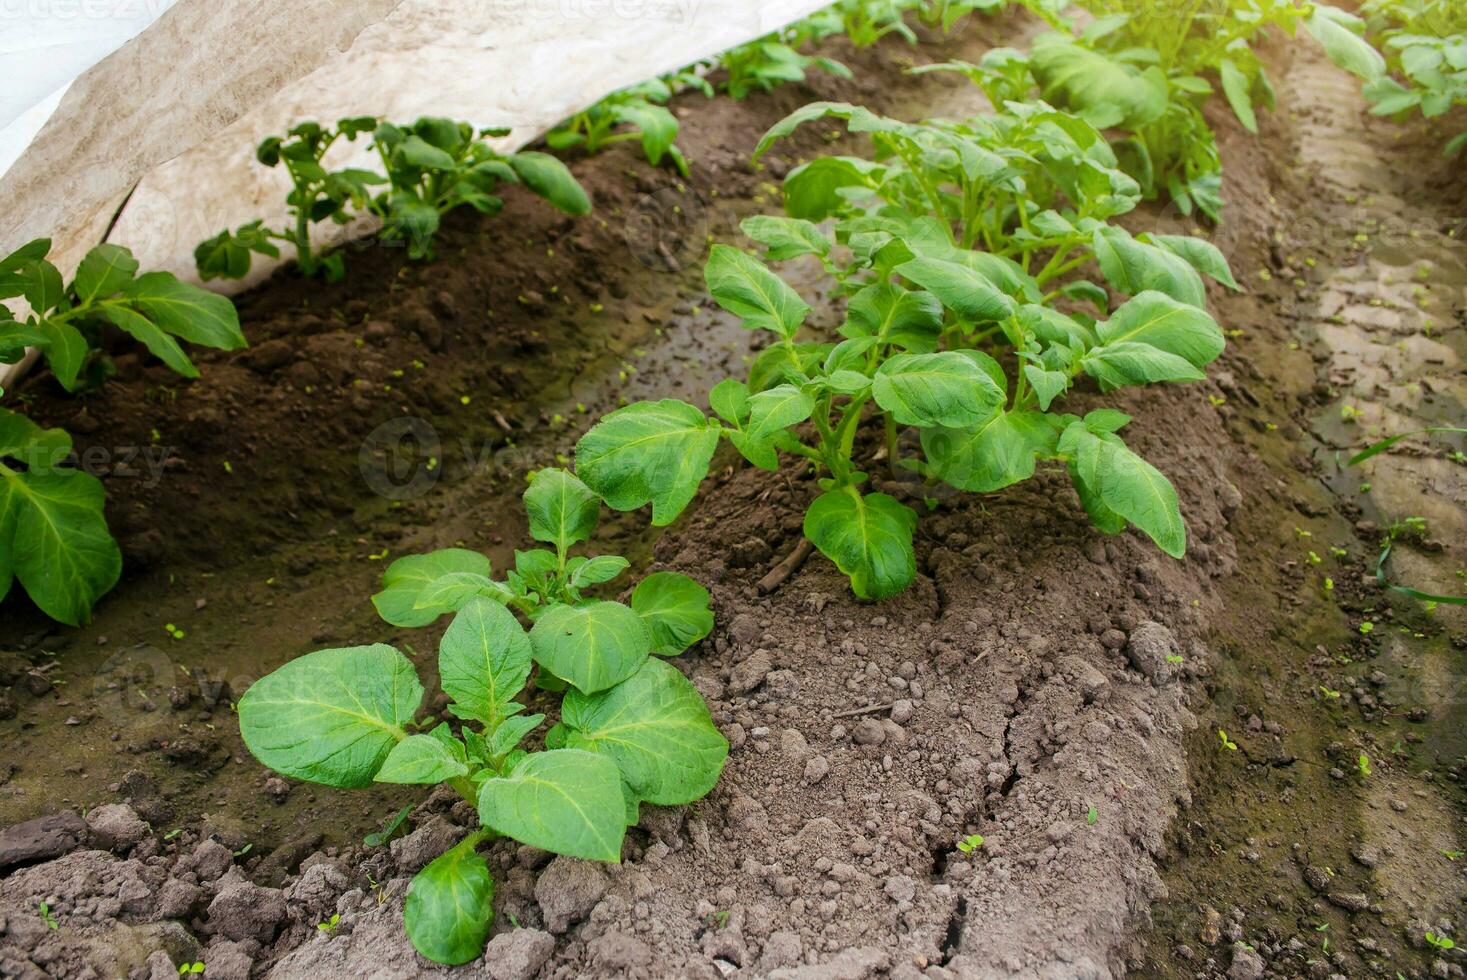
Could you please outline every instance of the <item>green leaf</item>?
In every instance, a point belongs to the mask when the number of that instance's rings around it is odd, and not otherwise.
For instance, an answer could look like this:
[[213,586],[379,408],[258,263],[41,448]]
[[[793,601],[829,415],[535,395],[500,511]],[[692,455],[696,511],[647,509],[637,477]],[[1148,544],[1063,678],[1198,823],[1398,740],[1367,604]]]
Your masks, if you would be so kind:
[[595,601],[576,605],[554,605],[543,612],[529,631],[534,660],[584,693],[593,693],[623,681],[637,670],[651,652],[652,640],[640,617],[629,606],[609,601]]
[[1081,359],[1081,364],[1086,372],[1101,382],[1102,390],[1107,391],[1126,385],[1141,385],[1158,382],[1203,380],[1206,375],[1185,359],[1143,343],[1119,341],[1096,347]]
[[839,333],[848,338],[872,337],[882,344],[890,344],[912,353],[930,353],[936,349],[943,319],[942,302],[929,292],[908,290],[892,283],[876,283],[865,287],[851,297],[847,311],[847,319]]
[[931,292],[946,307],[953,310],[965,319],[980,323],[1001,321],[1015,315],[1014,301],[981,273],[960,263],[930,258],[917,258],[896,267],[895,273]]
[[1118,308],[1109,320],[1097,324],[1098,337],[1107,348],[1125,342],[1144,344],[1176,356],[1199,368],[1213,361],[1224,350],[1225,340],[1221,331],[1211,316],[1197,307],[1181,303],[1162,293],[1147,291],[1137,295]]
[[591,203],[585,191],[562,161],[549,154],[531,151],[523,151],[508,157],[510,165],[525,186],[563,212],[573,215],[583,215],[591,212]]
[[166,332],[198,345],[231,351],[246,346],[234,305],[228,298],[180,281],[168,272],[150,272],[136,278],[119,293],[117,299],[135,307]]
[[455,168],[455,158],[443,149],[430,143],[421,136],[414,133],[408,135],[394,147],[392,154],[395,163],[405,164],[410,167],[428,170],[451,171]]
[[952,486],[965,491],[984,493],[994,491],[1029,478],[1035,473],[1037,455],[1054,452],[1057,433],[1041,413],[1000,411],[986,424],[967,430],[935,428],[923,430],[921,434],[922,447],[933,474]]
[[1203,309],[1206,304],[1205,288],[1198,274],[1186,260],[1168,250],[1138,241],[1123,229],[1112,226],[1103,226],[1094,232],[1092,241],[1098,263],[1105,278],[1120,292],[1133,296],[1149,290],[1160,291],[1181,302]]
[[583,588],[613,580],[629,567],[630,563],[626,559],[619,556],[597,556],[574,566],[570,578],[570,584],[576,588]]
[[489,755],[495,757],[505,756],[517,746],[522,739],[544,721],[545,715],[537,713],[532,715],[519,715],[503,719],[493,731],[486,748]]
[[27,278],[24,270],[33,262],[43,260],[49,252],[51,245],[50,238],[37,238],[25,244],[0,260],[0,299],[22,295],[25,290]]
[[673,399],[636,403],[608,414],[582,437],[576,448],[576,474],[612,508],[625,511],[652,503],[652,524],[662,527],[676,518],[692,499],[705,475],[718,442],[718,430],[696,407]]
[[915,557],[912,540],[917,518],[914,511],[888,495],[877,493],[863,496],[855,487],[849,486],[824,493],[812,502],[805,515],[803,531],[806,537],[850,578],[853,590],[859,598],[882,599],[898,594],[909,586],[915,575]]
[[640,101],[612,107],[617,121],[632,124],[641,132],[641,141],[644,157],[656,167],[668,152],[674,150],[673,145],[680,127],[677,118],[667,108],[644,101]]
[[1258,124],[1252,105],[1250,93],[1251,86],[1247,77],[1231,59],[1223,58],[1218,65],[1220,80],[1225,95],[1235,114],[1246,130],[1254,134],[1258,134]]
[[732,378],[726,378],[718,383],[709,393],[710,406],[719,416],[732,425],[741,426],[748,416],[749,389],[745,383]]
[[250,687],[237,704],[242,740],[259,761],[282,775],[342,788],[357,788],[369,785],[392,749],[407,736],[403,727],[412,721],[425,693],[411,662],[393,647],[379,645],[323,650],[290,661]]
[[714,622],[708,590],[692,579],[677,572],[663,571],[650,574],[639,583],[630,599],[631,608],[641,617],[651,636],[653,654],[668,656],[679,654],[711,632]]
[[178,342],[145,316],[133,309],[123,306],[109,305],[102,308],[103,314],[108,320],[143,344],[149,351],[171,369],[183,377],[198,378],[199,372]]
[[64,298],[64,288],[61,275],[57,268],[48,261],[39,259],[23,265],[18,272],[23,286],[23,294],[36,316],[41,316],[57,307]]
[[809,254],[824,256],[830,252],[830,241],[817,225],[807,220],[771,215],[756,215],[745,219],[740,224],[741,230],[751,239],[765,246],[767,259],[771,261],[782,261]]
[[741,432],[730,433],[730,440],[751,463],[767,470],[777,470],[778,463],[774,440],[779,433],[809,418],[814,408],[814,399],[799,388],[789,384],[782,384],[751,396],[747,403],[749,417]]
[[516,766],[510,776],[486,780],[479,791],[479,813],[482,824],[520,842],[552,852],[592,860],[619,862],[625,827],[626,805],[618,766],[607,757],[587,751],[567,748],[531,754]]
[[982,425],[1003,405],[1004,392],[978,363],[964,351],[945,351],[931,354],[903,354],[889,357],[877,371],[872,386],[873,399],[901,425],[963,427]]
[[1083,47],[1060,35],[1044,35],[1032,46],[1029,63],[1046,101],[1073,110],[1097,129],[1120,128],[1135,131],[1161,118],[1166,111],[1168,96],[1165,76],[1154,67],[1144,72],[1105,53]]
[[1166,235],[1151,235],[1150,240],[1184,259],[1198,271],[1209,276],[1218,282],[1234,290],[1241,290],[1232,274],[1226,259],[1216,247],[1206,240],[1192,236]]
[[456,615],[442,638],[439,651],[439,667],[442,689],[454,700],[456,716],[482,721],[491,728],[509,712],[505,708],[523,688],[530,672],[532,655],[530,639],[512,613],[499,603],[483,598],[474,598]]
[[1169,555],[1180,559],[1186,552],[1186,535],[1175,490],[1165,476],[1132,451],[1115,434],[1095,434],[1082,422],[1074,422],[1066,429],[1059,443],[1059,451],[1070,458],[1079,481],[1107,509],[1138,527]]
[[111,244],[102,244],[95,247],[83,258],[78,267],[73,285],[80,303],[86,304],[109,297],[122,289],[132,281],[138,268],[138,263],[129,250],[123,247]]
[[0,583],[8,587],[12,575],[19,581],[39,609],[54,620],[76,627],[89,620],[94,603],[117,583],[121,570],[121,554],[107,527],[104,514],[105,492],[100,481],[88,474],[70,469],[36,470],[0,476]]
[[714,244],[704,268],[704,276],[712,297],[722,308],[739,317],[745,329],[767,329],[786,339],[793,337],[811,309],[788,284],[758,260],[729,245]]
[[444,612],[457,612],[475,597],[485,597],[505,602],[514,595],[504,584],[495,582],[484,575],[471,572],[452,572],[441,576],[422,588],[412,605],[415,611],[432,611],[436,617]]
[[858,158],[830,156],[822,156],[791,170],[785,179],[782,188],[786,212],[796,219],[822,220],[841,208],[845,200],[843,193],[846,189],[872,186],[884,167]]
[[1324,4],[1315,3],[1310,18],[1304,21],[1305,27],[1324,49],[1326,54],[1335,65],[1368,82],[1376,81],[1386,73],[1385,59],[1358,32],[1364,32],[1364,22],[1340,9]]
[[68,323],[42,319],[35,326],[45,337],[44,344],[39,345],[45,352],[48,364],[63,387],[70,391],[77,387],[77,379],[84,365],[90,349],[87,339],[74,327]]
[[481,837],[472,833],[467,839],[438,857],[419,872],[410,883],[404,906],[404,922],[407,933],[417,951],[431,961],[451,965],[465,964],[481,955],[493,920],[494,883],[486,861],[474,851]]
[[1023,369],[1024,373],[1035,393],[1041,411],[1047,411],[1054,400],[1064,394],[1070,383],[1070,378],[1064,371],[1047,370],[1033,364],[1026,364]]
[[698,691],[679,671],[664,661],[649,660],[628,680],[604,692],[588,696],[571,690],[565,697],[562,712],[563,723],[571,729],[566,745],[602,754],[616,763],[622,777],[640,799],[659,805],[681,805],[705,796],[717,781],[730,746],[713,724],[708,708]]
[[563,553],[573,544],[587,540],[595,530],[600,510],[600,499],[577,477],[560,468],[541,469],[535,476],[523,497],[529,520],[530,534],[535,540],[550,543]]
[[822,362],[832,349],[830,344],[802,343],[785,344],[777,342],[758,353],[750,367],[747,389],[755,392],[767,390],[782,383],[790,383],[800,386],[807,384]]
[[382,619],[392,625],[403,628],[416,628],[428,625],[445,613],[454,611],[456,607],[447,605],[418,608],[417,603],[424,590],[446,574],[462,572],[488,577],[491,571],[490,560],[480,553],[458,548],[451,548],[395,560],[384,573],[384,590],[374,595],[372,601]]
[[415,734],[396,744],[389,753],[374,777],[376,782],[400,784],[435,784],[468,774],[468,768],[439,738],[424,734]]
[[1073,317],[1051,308],[1035,304],[1026,304],[1018,309],[1019,323],[1024,332],[1032,335],[1046,345],[1062,345],[1068,348],[1086,349],[1096,342],[1096,336],[1092,330]]

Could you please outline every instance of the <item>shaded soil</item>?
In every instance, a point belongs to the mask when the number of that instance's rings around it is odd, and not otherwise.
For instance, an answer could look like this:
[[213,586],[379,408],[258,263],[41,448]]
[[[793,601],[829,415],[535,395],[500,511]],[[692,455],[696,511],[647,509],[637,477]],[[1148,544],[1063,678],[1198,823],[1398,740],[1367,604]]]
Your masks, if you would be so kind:
[[[1415,123],[1405,126],[1367,116],[1355,80],[1336,72],[1314,49],[1300,45],[1288,67],[1279,111],[1271,116],[1263,138],[1281,150],[1268,164],[1270,199],[1248,209],[1260,222],[1254,246],[1232,256],[1257,308],[1229,353],[1238,381],[1219,410],[1233,439],[1256,453],[1235,532],[1245,572],[1224,584],[1224,608],[1214,621],[1215,669],[1204,685],[1203,724],[1187,744],[1194,804],[1173,827],[1163,865],[1170,899],[1154,906],[1155,928],[1132,959],[1138,976],[1460,976],[1460,957],[1427,944],[1425,935],[1457,936],[1467,884],[1462,865],[1467,713],[1461,694],[1467,663],[1467,618],[1460,607],[1426,605],[1382,589],[1374,571],[1387,527],[1411,515],[1427,517],[1427,533],[1404,538],[1385,567],[1388,578],[1441,594],[1463,595],[1467,553],[1467,483],[1458,436],[1409,441],[1358,468],[1344,464],[1350,455],[1383,436],[1467,420],[1467,250],[1462,243],[1462,170],[1440,159],[1441,131]],[[1235,165],[1258,148],[1235,133],[1224,144],[1228,194],[1249,195],[1258,171]],[[1225,749],[1217,730],[1226,730],[1239,749]]]
[[[1134,533],[1109,539],[1090,528],[1061,472],[982,498],[931,493],[899,479],[879,481],[922,511],[915,588],[880,606],[859,603],[818,555],[770,597],[753,584],[797,543],[809,475],[770,475],[727,461],[687,518],[655,537],[641,515],[607,515],[596,545],[694,575],[712,588],[719,627],[678,662],[703,692],[734,749],[719,787],[695,807],[645,810],[618,866],[596,866],[497,843],[496,936],[486,959],[459,971],[482,976],[1072,977],[1249,976],[1251,952],[1277,976],[1316,975],[1290,938],[1319,947],[1318,921],[1358,932],[1327,950],[1324,975],[1375,975],[1366,939],[1389,971],[1421,976],[1431,962],[1395,911],[1374,924],[1369,907],[1416,887],[1439,917],[1453,914],[1461,878],[1382,858],[1393,885],[1351,863],[1373,800],[1423,834],[1461,815],[1455,794],[1418,804],[1422,742],[1393,759],[1384,733],[1410,722],[1411,701],[1387,705],[1360,663],[1384,645],[1357,632],[1364,614],[1388,632],[1387,606],[1362,583],[1374,536],[1323,482],[1316,421],[1335,408],[1325,355],[1311,345],[1321,297],[1292,281],[1321,282],[1347,252],[1322,252],[1314,273],[1295,265],[1288,237],[1327,189],[1305,183],[1277,147],[1304,148],[1287,96],[1259,141],[1220,116],[1232,221],[1217,233],[1248,291],[1210,296],[1233,345],[1204,384],[1106,397],[1136,417],[1127,440],[1176,482],[1190,531],[1187,560],[1173,563]],[[0,824],[88,807],[87,820],[7,831],[0,853],[29,853],[0,883],[0,974],[162,976],[200,958],[211,976],[435,976],[401,935],[405,879],[473,823],[467,808],[440,794],[414,810],[411,835],[378,849],[356,843],[414,795],[385,789],[347,794],[272,778],[242,751],[228,703],[256,675],[320,645],[382,639],[404,647],[429,677],[436,634],[382,627],[366,601],[387,558],[459,542],[502,562],[526,539],[516,500],[524,470],[562,456],[588,421],[623,398],[702,394],[749,353],[749,339],[705,297],[698,268],[705,236],[730,237],[737,216],[775,206],[774,180],[820,136],[755,172],[743,163],[756,135],[791,108],[818,96],[862,101],[901,115],[970,111],[978,98],[965,81],[898,75],[900,60],[976,59],[988,42],[1023,44],[1032,24],[978,22],[961,40],[832,52],[856,68],[856,83],[820,79],[746,102],[682,100],[688,185],[640,164],[625,146],[575,167],[597,201],[600,221],[563,222],[518,199],[497,221],[453,223],[436,264],[416,267],[381,249],[353,255],[344,288],[276,280],[242,300],[252,351],[205,359],[205,378],[170,397],[145,369],[88,400],[79,444],[176,443],[181,453],[155,488],[112,476],[112,508],[126,532],[130,574],[88,630],[57,633],[11,602],[24,641],[0,663],[18,717],[0,722]],[[366,439],[381,422],[424,418],[440,441],[423,448]],[[1327,540],[1346,546],[1328,603],[1306,552]],[[36,379],[34,414],[76,429],[76,404],[53,400]],[[1357,714],[1373,765],[1377,775],[1351,782]],[[1440,657],[1461,625],[1431,630],[1400,613]],[[1451,783],[1462,751],[1450,740],[1431,747]],[[1134,215],[1136,230],[1179,223],[1155,211]],[[829,301],[805,289],[821,324],[838,320]],[[984,845],[969,855],[956,842],[977,832]],[[1313,866],[1335,873],[1315,895]]]

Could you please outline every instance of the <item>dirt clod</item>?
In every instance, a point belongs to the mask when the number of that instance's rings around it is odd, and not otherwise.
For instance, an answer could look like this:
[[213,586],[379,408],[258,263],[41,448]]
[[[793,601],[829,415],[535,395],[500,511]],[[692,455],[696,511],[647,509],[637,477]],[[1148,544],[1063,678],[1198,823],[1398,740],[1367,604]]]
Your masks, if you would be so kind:
[[609,883],[606,873],[596,864],[558,856],[542,872],[534,888],[534,894],[544,917],[546,928],[553,934],[563,934],[572,924],[585,918],[606,893]]

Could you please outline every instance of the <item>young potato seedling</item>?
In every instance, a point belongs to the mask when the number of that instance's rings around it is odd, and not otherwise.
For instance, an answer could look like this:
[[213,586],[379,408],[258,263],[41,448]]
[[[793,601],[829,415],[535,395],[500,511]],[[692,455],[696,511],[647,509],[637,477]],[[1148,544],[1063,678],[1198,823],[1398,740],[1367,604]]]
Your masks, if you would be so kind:
[[848,67],[832,58],[803,54],[800,48],[818,36],[814,24],[807,20],[726,51],[717,58],[717,65],[727,73],[720,86],[721,90],[736,100],[741,100],[756,91],[768,92],[783,84],[803,81],[810,70],[820,70],[840,78],[849,79],[852,75]]
[[614,92],[594,105],[565,120],[545,135],[546,142],[552,149],[563,150],[579,147],[591,155],[615,143],[639,138],[646,160],[656,167],[667,157],[684,177],[690,175],[686,159],[675,143],[679,129],[677,117],[666,107],[667,100],[684,88],[695,88],[711,99],[715,93],[710,83],[693,71],[681,71]]
[[[804,521],[804,535],[848,576],[857,596],[880,600],[905,590],[915,575],[915,511],[887,493],[871,493],[853,457],[857,431],[870,411],[883,420],[889,462],[964,491],[991,492],[1031,477],[1039,460],[1063,462],[1092,521],[1111,534],[1133,523],[1175,558],[1185,553],[1185,530],[1172,484],[1116,435],[1130,417],[1107,407],[1079,416],[1052,410],[1079,378],[1089,377],[1105,392],[1126,385],[1198,380],[1224,347],[1223,334],[1207,312],[1200,269],[1229,286],[1235,285],[1220,253],[1203,240],[1168,236],[1133,236],[1105,220],[1133,208],[1140,194],[1094,126],[1044,105],[1018,106],[995,119],[959,124],[908,124],[844,104],[818,103],[797,111],[767,133],[755,155],[805,121],[834,116],[873,138],[878,158],[822,157],[791,171],[784,184],[787,217],[759,216],[742,226],[774,262],[815,255],[849,298],[839,344],[799,339],[810,306],[766,264],[731,246],[715,245],[704,270],[711,297],[749,329],[768,330],[776,339],[752,363],[747,380],[722,380],[709,395],[715,418],[679,400],[637,403],[609,414],[577,444],[576,473],[615,509],[652,505],[653,524],[670,523],[695,496],[719,441],[725,438],[754,466],[777,470],[781,453],[810,461],[822,475]],[[1063,277],[1093,260],[1111,289],[1132,296],[1113,310],[1101,285]],[[924,458],[900,459],[899,428],[917,428]],[[1061,299],[1091,303],[1106,319],[1059,309]],[[834,241],[815,222],[834,218]]]
[[313,121],[301,122],[282,136],[268,136],[256,149],[256,160],[268,168],[284,164],[293,186],[286,198],[291,225],[280,229],[265,228],[259,219],[231,231],[225,230],[195,248],[195,264],[202,279],[243,278],[249,270],[253,253],[278,258],[279,250],[273,241],[283,241],[294,246],[297,268],[303,276],[323,275],[329,282],[339,280],[344,273],[344,260],[339,253],[317,255],[310,241],[310,225],[329,220],[341,226],[352,220],[352,208],[362,210],[371,196],[371,185],[385,182],[381,175],[355,167],[329,172],[322,163],[325,155],[341,138],[353,143],[359,135],[371,133],[379,123],[375,117],[355,117],[340,119],[333,128]]
[[[588,213],[591,205],[583,189],[560,161],[542,152],[499,154],[482,141],[482,137],[504,135],[505,129],[485,129],[476,134],[468,123],[428,116],[408,125],[398,125],[367,116],[339,120],[334,129],[304,121],[282,137],[272,136],[261,143],[255,157],[267,167],[284,163],[294,185],[286,198],[292,226],[281,229],[267,228],[258,220],[210,238],[195,249],[196,266],[202,278],[241,278],[249,272],[253,253],[278,258],[277,240],[293,244],[299,273],[337,281],[345,274],[341,252],[315,253],[310,240],[311,225],[328,220],[343,226],[365,213],[383,221],[383,240],[406,242],[411,259],[429,258],[442,215],[464,204],[486,214],[496,214],[504,202],[494,194],[501,183],[519,183],[564,212],[577,215]],[[328,171],[322,162],[327,151],[343,137],[349,142],[369,133],[383,166],[383,173],[357,168]]]
[[0,261],[0,300],[23,296],[31,312],[19,321],[6,306],[0,304],[0,363],[17,363],[29,346],[40,350],[57,381],[70,393],[101,382],[113,373],[110,363],[99,354],[102,330],[108,323],[137,340],[174,372],[193,379],[200,374],[178,341],[229,351],[247,346],[234,305],[229,299],[180,280],[170,273],[157,271],[138,274],[139,264],[127,248],[107,243],[95,247],[82,259],[70,284],[47,258],[52,241],[42,238],[29,242]]
[[[554,547],[516,553],[515,568],[501,581],[490,578],[490,562],[483,554],[456,548],[400,559],[390,566],[374,603],[385,621],[401,627],[425,627],[447,613],[454,616],[439,646],[439,677],[457,724],[416,722],[425,690],[406,656],[386,644],[318,651],[288,663],[250,687],[238,704],[242,737],[255,758],[285,776],[341,787],[363,787],[375,782],[450,786],[479,811],[480,828],[426,866],[412,881],[404,904],[407,933],[419,952],[438,963],[463,964],[481,955],[492,922],[494,882],[478,846],[501,836],[578,859],[618,862],[626,827],[637,822],[639,804],[679,805],[709,793],[729,751],[698,691],[662,657],[676,655],[709,633],[714,622],[706,590],[687,577],[665,571],[645,577],[626,604],[589,598],[582,591],[612,580],[629,566],[624,558],[571,556],[571,547],[591,537],[600,502],[576,477],[554,468],[536,474],[524,496],[532,538]],[[532,676],[542,691],[563,692],[558,721],[546,732],[541,749],[521,743],[547,720],[520,700]]]
[[477,135],[469,124],[444,118],[424,117],[408,127],[383,122],[374,131],[374,145],[382,160],[390,189],[373,197],[370,209],[384,221],[383,238],[407,242],[411,259],[429,258],[442,215],[464,204],[484,214],[497,214],[504,202],[494,194],[501,183],[519,183],[566,214],[581,215],[590,212],[590,199],[562,162],[550,155],[532,151],[503,155],[489,148],[481,137],[505,135],[506,130],[484,130]]

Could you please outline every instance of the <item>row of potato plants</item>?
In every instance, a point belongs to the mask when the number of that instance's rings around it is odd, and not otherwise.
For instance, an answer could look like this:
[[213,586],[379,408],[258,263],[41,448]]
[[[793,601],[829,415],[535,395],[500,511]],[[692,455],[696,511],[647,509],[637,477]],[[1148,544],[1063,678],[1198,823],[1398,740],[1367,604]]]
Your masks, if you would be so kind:
[[[278,241],[292,245],[298,273],[336,279],[345,271],[342,252],[313,249],[311,227],[326,220],[344,226],[364,212],[382,219],[381,237],[405,244],[412,258],[428,258],[443,213],[464,205],[492,215],[503,205],[495,192],[502,184],[519,183],[564,212],[582,215],[591,209],[588,197],[561,161],[545,153],[498,154],[481,140],[500,131],[475,132],[468,124],[430,116],[404,126],[359,116],[325,126],[309,121],[261,142],[255,157],[266,166],[284,165],[293,186],[287,198],[290,224],[277,230],[257,220],[203,242],[194,253],[201,278],[240,278],[248,273],[254,254],[279,257]],[[23,297],[30,311],[22,319],[0,304],[0,363],[15,364],[35,349],[62,388],[77,394],[103,385],[114,370],[102,350],[103,330],[114,329],[128,335],[181,377],[200,376],[184,344],[234,351],[247,345],[232,301],[160,271],[139,274],[139,264],[126,247],[103,243],[86,254],[69,284],[48,258],[51,241],[37,238],[0,260],[0,300]],[[89,619],[95,602],[118,583],[122,556],[104,516],[105,492],[100,480],[67,464],[73,450],[69,435],[60,429],[42,429],[20,412],[0,407],[0,602],[18,581],[42,613],[73,627]],[[369,135],[384,173],[352,168],[326,170],[322,159],[335,144]]]
[[[1467,7],[1458,0],[1367,0],[1361,11],[1366,14],[1370,35],[1377,39],[1385,59],[1386,70],[1366,83],[1364,93],[1376,115],[1404,118],[1418,110],[1427,119],[1439,118],[1455,107],[1467,105]],[[1467,130],[1448,139],[1443,154],[1451,157],[1467,146]]]
[[[881,599],[901,592],[914,580],[916,512],[892,496],[867,490],[868,476],[855,456],[857,431],[868,419],[881,421],[889,463],[966,492],[991,492],[1027,479],[1044,459],[1064,464],[1092,521],[1109,533],[1134,524],[1175,558],[1185,551],[1185,529],[1170,481],[1126,445],[1119,432],[1130,418],[1111,407],[1076,415],[1060,409],[1076,380],[1088,376],[1104,393],[1128,385],[1197,380],[1225,346],[1222,332],[1205,308],[1204,273],[1235,289],[1226,261],[1210,243],[1192,236],[1132,235],[1112,220],[1134,208],[1142,194],[1098,129],[1082,118],[1039,102],[1010,102],[1003,112],[959,122],[908,123],[848,104],[814,103],[790,115],[763,137],[755,157],[802,124],[833,117],[872,139],[874,157],[822,156],[789,172],[783,186],[786,215],[749,218],[742,230],[764,248],[766,262],[728,245],[714,245],[704,272],[711,297],[748,329],[769,331],[774,339],[751,364],[747,379],[725,379],[709,392],[713,414],[672,398],[617,409],[588,431],[576,448],[576,473],[614,509],[650,506],[654,525],[672,522],[694,498],[721,440],[727,439],[751,464],[774,471],[783,460],[814,465],[821,490],[804,515],[804,535],[848,576],[858,597]],[[806,335],[810,305],[766,263],[816,256],[848,303],[837,341]],[[921,456],[901,458],[901,428],[917,429]],[[1094,263],[1106,285],[1075,275]],[[1107,288],[1126,299],[1113,308]]]
[[1274,28],[1293,38],[1302,24],[1334,63],[1370,83],[1380,77],[1385,61],[1363,37],[1365,21],[1336,7],[1299,0],[1223,0],[1207,3],[1159,3],[1147,0],[1009,0],[1041,17],[1054,31],[1037,38],[1028,53],[1001,46],[986,53],[978,63],[952,62],[916,70],[962,72],[978,84],[995,107],[1035,97],[1076,113],[1099,128],[1125,134],[1111,142],[1124,169],[1139,182],[1145,200],[1169,200],[1184,214],[1201,213],[1215,222],[1222,218],[1221,171],[1215,136],[1201,109],[1219,87],[1238,120],[1249,132],[1258,133],[1258,108],[1274,108],[1274,89],[1256,48]]
[[[533,151],[503,154],[492,149],[483,139],[508,133],[503,129],[476,130],[469,123],[440,117],[424,117],[407,126],[368,116],[340,119],[333,127],[307,120],[291,128],[285,135],[268,137],[256,148],[256,161],[267,167],[283,166],[292,184],[286,198],[289,224],[273,229],[258,220],[221,232],[195,249],[196,268],[204,280],[247,276],[255,254],[279,258],[278,242],[292,246],[299,274],[339,281],[346,269],[341,250],[319,252],[312,246],[312,226],[325,222],[344,227],[365,217],[380,220],[379,239],[404,245],[411,259],[430,258],[443,215],[465,205],[483,214],[495,214],[502,208],[501,185],[520,184],[566,214],[583,215],[591,210],[587,195],[562,162],[552,155]],[[333,147],[367,137],[381,164],[381,172],[358,167],[328,170],[324,158]]]
[[807,53],[808,46],[834,35],[846,36],[856,48],[865,48],[894,33],[913,43],[918,39],[907,21],[908,16],[949,33],[968,14],[1000,10],[1006,0],[840,0],[808,17],[708,59],[660,77],[615,91],[594,105],[562,121],[545,136],[549,147],[561,151],[577,148],[591,155],[617,142],[639,140],[646,160],[655,166],[668,159],[684,178],[689,175],[688,161],[675,142],[680,124],[666,104],[677,93],[694,89],[710,99],[720,93],[740,101],[755,92],[769,92],[779,85],[804,81],[813,70],[844,78],[852,77],[849,67],[833,58]]

